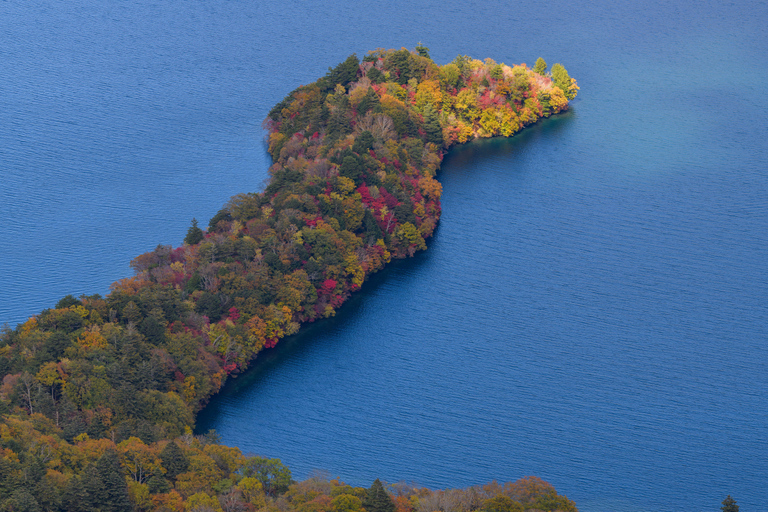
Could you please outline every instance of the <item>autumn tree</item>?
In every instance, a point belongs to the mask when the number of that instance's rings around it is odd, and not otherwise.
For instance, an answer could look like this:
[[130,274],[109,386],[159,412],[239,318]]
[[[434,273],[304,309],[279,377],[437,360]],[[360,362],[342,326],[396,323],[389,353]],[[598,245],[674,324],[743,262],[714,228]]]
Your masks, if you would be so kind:
[[242,470],[244,475],[248,477],[254,477],[260,482],[265,493],[270,496],[274,497],[287,491],[292,479],[291,470],[276,458],[270,459],[256,456],[247,458]]
[[502,494],[496,496],[485,501],[481,508],[481,512],[523,512],[524,508],[522,504]]
[[533,71],[538,74],[543,75],[546,73],[547,65],[545,61],[542,57],[539,57],[536,61],[534,66]]

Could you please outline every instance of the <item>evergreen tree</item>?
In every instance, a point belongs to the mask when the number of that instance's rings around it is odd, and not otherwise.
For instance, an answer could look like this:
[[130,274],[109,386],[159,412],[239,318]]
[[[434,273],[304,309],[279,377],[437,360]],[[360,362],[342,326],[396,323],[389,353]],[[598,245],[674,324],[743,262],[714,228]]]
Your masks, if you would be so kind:
[[360,61],[355,54],[351,54],[346,60],[339,64],[334,68],[330,68],[325,78],[320,80],[325,80],[325,86],[327,91],[332,91],[338,83],[339,84],[345,87],[351,82],[356,79],[359,68]]
[[345,156],[339,168],[339,175],[352,179],[358,186],[361,182],[361,175],[363,170],[360,165],[358,158],[354,156]]
[[388,494],[380,480],[377,478],[367,492],[367,494],[363,502],[363,506],[367,512],[395,512],[396,506],[390,495]]
[[86,483],[86,488],[89,492],[91,504],[103,512],[118,512],[132,509],[126,482],[121,470],[121,466],[117,452],[113,450],[107,450],[97,461],[94,467],[94,471],[91,475],[95,481]]
[[0,510],[16,512],[39,512],[42,510],[36,499],[25,489],[21,488],[15,490],[11,496],[3,501],[0,501]]
[[352,151],[359,154],[363,154],[367,152],[372,148],[375,140],[371,132],[367,130],[358,135],[352,147]]
[[739,512],[739,507],[734,499],[729,495],[723,500],[721,510],[724,512]]
[[166,470],[166,479],[175,480],[178,475],[187,471],[189,466],[189,462],[184,454],[177,444],[173,441],[170,441],[163,449],[160,454],[161,461],[163,466]]
[[555,86],[562,90],[566,98],[570,100],[574,98],[578,89],[566,70],[561,64],[557,63],[552,66],[551,73]]
[[415,48],[418,55],[422,56],[431,60],[431,58],[429,54],[429,48],[424,46],[423,46],[420,41]]
[[536,62],[534,66],[533,71],[538,74],[543,75],[546,73],[547,65],[544,59],[540,57],[539,57]]
[[165,493],[169,492],[172,488],[170,482],[166,479],[160,476],[154,475],[147,482],[148,489],[151,494],[156,494]]
[[193,217],[191,227],[189,228],[184,240],[185,245],[194,245],[198,243],[204,239],[204,233],[201,228],[198,227],[198,221]]
[[400,49],[387,55],[385,59],[385,68],[391,72],[396,82],[402,85],[408,83],[408,80],[413,77],[412,73],[411,64],[412,57],[409,51],[404,49]]
[[86,512],[90,510],[89,502],[90,502],[88,493],[83,483],[81,478],[75,475],[68,481],[63,493],[62,500],[62,509],[71,512]]
[[438,115],[433,108],[431,104],[427,104],[424,108],[423,114],[424,118],[424,130],[426,134],[427,141],[435,144],[439,146],[443,146],[443,140],[442,129],[440,124]]
[[371,81],[374,84],[378,84],[385,81],[385,77],[383,73],[378,69],[374,67],[369,70],[366,75]]

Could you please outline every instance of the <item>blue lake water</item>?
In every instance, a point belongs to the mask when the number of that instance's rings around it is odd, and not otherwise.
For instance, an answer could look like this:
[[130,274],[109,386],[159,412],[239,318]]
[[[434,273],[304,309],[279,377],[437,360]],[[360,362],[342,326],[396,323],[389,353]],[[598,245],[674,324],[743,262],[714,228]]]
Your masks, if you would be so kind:
[[442,165],[443,219],[428,251],[377,274],[333,319],[313,325],[260,358],[254,369],[231,383],[200,417],[198,429],[216,428],[225,443],[284,460],[300,478],[319,468],[352,483],[367,486],[375,478],[412,481],[431,487],[462,486],[535,474],[549,481],[585,512],[716,510],[727,493],[746,511],[768,510],[768,255],[768,5],[764,2],[703,2],[690,6],[669,2],[551,2],[546,4],[487,2],[275,2],[38,2],[0,2],[0,236],[0,321],[14,324],[70,293],[107,293],[110,282],[130,274],[129,259],[159,244],[179,244],[193,216],[205,223],[233,193],[261,190],[269,164],[260,124],[270,107],[298,85],[312,81],[354,51],[425,44],[438,64],[461,54],[511,63],[562,62],[583,88],[570,113],[544,122],[509,140],[480,141],[454,150]]

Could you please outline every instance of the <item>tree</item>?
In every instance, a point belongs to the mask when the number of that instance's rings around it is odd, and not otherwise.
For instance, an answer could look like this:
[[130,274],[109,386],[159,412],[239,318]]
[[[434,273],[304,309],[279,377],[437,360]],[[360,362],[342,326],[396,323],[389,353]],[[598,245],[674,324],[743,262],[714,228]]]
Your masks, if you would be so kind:
[[461,77],[461,72],[458,66],[452,62],[441,67],[439,71],[439,78],[442,85],[447,89],[453,89],[457,88]]
[[204,233],[201,228],[198,227],[198,222],[194,217],[192,220],[191,226],[188,230],[186,235],[184,239],[184,244],[189,245],[194,245],[198,243],[204,239]]
[[366,130],[359,134],[356,139],[352,147],[352,151],[359,154],[366,152],[372,148],[375,140],[373,136],[370,131]]
[[739,512],[739,507],[734,499],[729,495],[722,502],[721,510],[724,512]]
[[481,508],[481,512],[523,512],[524,508],[521,503],[518,502],[503,494],[500,494],[485,501]]
[[427,103],[424,108],[423,114],[424,118],[424,129],[427,138],[427,142],[431,142],[439,146],[443,145],[442,129],[439,120],[438,114],[434,109],[431,104]]
[[334,512],[362,512],[362,500],[356,496],[349,494],[341,494],[334,497],[331,502]]
[[391,497],[384,488],[380,480],[377,478],[369,489],[365,498],[362,504],[366,511],[367,512],[395,512],[396,506]]
[[402,85],[408,83],[408,80],[413,77],[412,74],[411,63],[412,57],[409,51],[405,49],[401,49],[387,55],[385,59],[385,68],[393,73],[396,82]]
[[555,86],[561,89],[563,93],[568,100],[572,100],[576,95],[579,88],[576,83],[575,79],[571,78],[565,68],[561,64],[557,63],[552,66],[551,73]]
[[166,470],[166,476],[168,479],[175,480],[178,475],[187,471],[189,467],[189,461],[180,448],[174,441],[170,441],[163,449],[160,454],[160,458],[163,466]]
[[118,454],[115,450],[109,449],[97,460],[96,464],[86,471],[85,486],[92,504],[104,512],[132,510],[126,481],[122,473]]
[[539,57],[536,62],[534,66],[533,71],[538,74],[543,75],[546,73],[547,65],[544,59],[540,57]]
[[128,476],[132,478],[135,482],[142,484],[146,482],[152,475],[160,473],[161,462],[158,458],[156,453],[140,439],[136,437],[131,437],[117,445],[122,460],[122,464],[125,469]]
[[74,297],[73,295],[69,294],[64,297],[57,302],[55,309],[64,309],[68,308],[72,306],[82,306],[82,302]]
[[18,512],[37,512],[41,511],[40,505],[34,497],[25,489],[19,488],[7,499],[3,501],[0,501],[0,510]]
[[345,87],[356,78],[359,68],[360,61],[355,54],[351,54],[346,60],[339,64],[334,68],[330,68],[325,78],[327,91],[334,90],[335,86],[339,84]]
[[418,55],[419,55],[426,58],[431,60],[431,58],[429,54],[429,48],[424,46],[420,42],[416,45],[415,49]]
[[261,484],[265,493],[270,496],[274,497],[287,491],[292,479],[292,475],[290,470],[287,466],[283,465],[279,459],[269,459],[257,456],[248,458],[243,468],[244,476],[256,478]]
[[339,168],[339,175],[352,179],[356,183],[360,182],[361,178],[362,171],[361,167],[357,158],[353,156],[345,156]]

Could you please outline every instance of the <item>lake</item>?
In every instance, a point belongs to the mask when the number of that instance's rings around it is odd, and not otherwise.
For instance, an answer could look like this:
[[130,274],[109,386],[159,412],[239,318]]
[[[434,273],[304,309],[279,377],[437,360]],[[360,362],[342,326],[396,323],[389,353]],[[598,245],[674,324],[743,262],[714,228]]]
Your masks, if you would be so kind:
[[584,512],[716,510],[727,493],[745,510],[763,510],[768,478],[768,108],[767,3],[579,2],[522,3],[468,2],[263,2],[33,2],[0,2],[0,50],[5,72],[0,84],[0,233],[5,241],[0,248],[0,321],[13,325],[69,294],[106,294],[112,281],[130,275],[129,259],[160,244],[180,244],[193,216],[204,225],[234,193],[262,190],[269,164],[260,124],[271,107],[297,86],[314,80],[351,53],[423,43],[440,65],[461,54],[508,63],[561,62],[582,88],[569,113],[545,121],[508,140],[482,140],[451,151],[438,177],[444,186],[442,221],[426,252],[395,264],[371,279],[332,320],[316,323],[262,356],[252,370],[232,381],[199,418],[198,430],[216,429],[224,443],[283,460],[299,479],[319,468],[350,483],[368,486],[373,479],[404,480],[435,488],[464,486],[534,474],[552,483]]

